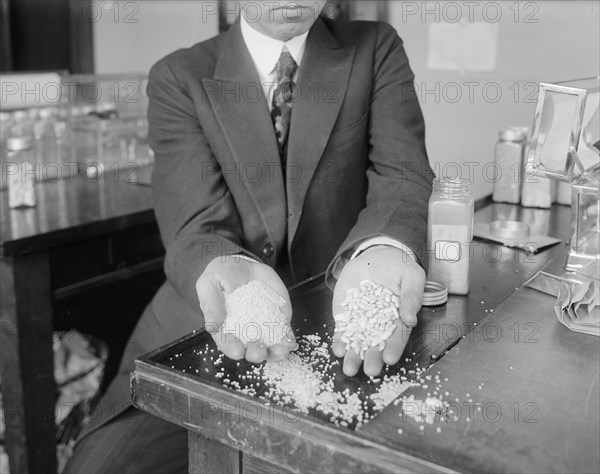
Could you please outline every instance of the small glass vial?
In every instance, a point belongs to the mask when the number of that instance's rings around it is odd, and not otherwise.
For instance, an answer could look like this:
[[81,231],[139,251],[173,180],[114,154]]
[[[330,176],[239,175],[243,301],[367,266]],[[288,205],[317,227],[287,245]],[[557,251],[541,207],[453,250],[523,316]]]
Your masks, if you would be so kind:
[[495,161],[497,173],[493,188],[493,201],[516,204],[520,204],[521,194],[521,174],[523,163],[525,140],[527,136],[526,132],[521,128],[514,127],[501,130],[498,141],[495,148]]
[[9,135],[9,132],[11,128],[13,121],[12,115],[7,112],[0,112],[0,168],[1,172],[0,177],[0,190],[7,188],[6,159],[6,139]]
[[59,178],[60,167],[57,162],[56,143],[56,138],[54,128],[54,122],[53,110],[50,108],[43,108],[38,111],[38,119],[33,123],[35,160],[39,167],[39,181],[55,181]]
[[470,193],[470,182],[464,179],[454,178],[436,178],[433,183],[433,191],[429,203],[428,232],[428,244],[429,266],[428,280],[444,284],[448,289],[449,294],[464,295],[469,292],[469,280],[470,246],[473,236],[474,201]]
[[27,135],[22,136],[10,137],[6,140],[7,156],[7,168],[8,182],[9,208],[30,207],[34,207],[37,203],[36,191],[35,187],[36,179],[36,170],[33,146],[34,141],[33,136]]

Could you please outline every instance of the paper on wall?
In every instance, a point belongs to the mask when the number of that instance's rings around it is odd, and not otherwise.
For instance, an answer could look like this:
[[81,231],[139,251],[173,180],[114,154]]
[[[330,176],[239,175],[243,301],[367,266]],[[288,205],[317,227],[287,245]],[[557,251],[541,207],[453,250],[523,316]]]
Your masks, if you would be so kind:
[[489,72],[494,71],[497,57],[499,27],[498,23],[478,22],[465,22],[457,23],[441,22],[439,23],[432,23],[429,27],[428,39],[429,43],[427,65],[429,69],[464,72],[469,71]]

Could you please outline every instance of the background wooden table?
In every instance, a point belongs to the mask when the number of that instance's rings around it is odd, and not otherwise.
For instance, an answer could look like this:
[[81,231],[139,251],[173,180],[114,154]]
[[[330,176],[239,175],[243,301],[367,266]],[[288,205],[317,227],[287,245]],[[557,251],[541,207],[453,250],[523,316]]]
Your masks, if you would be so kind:
[[[428,425],[421,431],[418,424],[402,416],[399,406],[389,406],[374,419],[356,430],[335,426],[316,414],[291,418],[289,410],[226,388],[215,376],[217,368],[198,357],[197,350],[213,343],[206,333],[193,334],[137,361],[132,377],[132,398],[137,407],[187,428],[190,433],[190,472],[218,471],[327,472],[484,472],[599,472],[598,452],[600,423],[598,397],[598,338],[570,332],[559,323],[552,308],[555,299],[521,286],[540,269],[552,264],[560,270],[567,252],[564,243],[533,256],[496,245],[475,245],[470,294],[466,297],[451,297],[446,307],[423,308],[404,355],[409,357],[387,371],[396,374],[400,368],[430,367],[424,375],[438,375],[458,417],[453,423]],[[330,309],[331,294],[318,278],[291,290],[296,330],[301,334],[331,334],[332,325]],[[551,211],[529,210],[513,206],[491,205],[477,213],[477,220],[488,221],[498,218],[520,218],[556,237],[569,238],[569,208],[557,207]],[[347,378],[340,374],[343,388],[367,390],[367,377]],[[226,372],[234,376],[244,374],[251,364],[225,361]],[[423,399],[428,389],[413,387],[404,393]]]
[[[96,328],[102,334],[116,333],[115,338],[127,338],[130,329],[124,322],[119,326],[112,317],[123,311],[141,311],[143,304],[134,304],[135,292],[131,292],[123,299],[98,305],[97,314],[86,303],[92,293],[104,292],[103,299],[114,298],[114,292],[106,288],[139,284],[139,279],[158,280],[162,275],[163,250],[151,204],[150,188],[127,183],[123,174],[108,173],[100,180],[89,180],[80,176],[71,180],[38,184],[38,205],[34,208],[12,210],[8,208],[7,190],[0,191],[0,239],[1,323],[0,366],[6,433],[6,447],[12,473],[51,473],[56,471],[55,428],[54,420],[55,387],[53,375],[52,331],[56,313],[61,313],[61,325],[77,324],[85,330]],[[86,312],[86,320],[77,319],[76,306]]]

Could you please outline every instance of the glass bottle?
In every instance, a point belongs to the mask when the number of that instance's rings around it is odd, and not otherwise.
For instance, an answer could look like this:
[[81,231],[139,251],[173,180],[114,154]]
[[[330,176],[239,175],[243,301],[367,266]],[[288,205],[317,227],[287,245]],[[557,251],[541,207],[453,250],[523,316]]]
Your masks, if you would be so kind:
[[527,136],[524,149],[524,166],[522,174],[521,201],[521,206],[529,208],[538,208],[547,209],[551,207],[552,203],[556,200],[558,188],[558,182],[551,179],[539,176],[536,170],[529,169],[526,165],[529,153],[529,141],[531,132],[528,128],[524,128]]
[[7,174],[6,143],[13,121],[12,115],[7,112],[0,112],[0,167],[1,171],[0,182],[0,190],[7,188]]
[[501,130],[498,141],[495,148],[495,162],[498,175],[494,183],[493,190],[493,201],[519,204],[521,197],[521,172],[523,165],[524,150],[526,137],[526,132],[521,128],[513,127]]
[[71,180],[77,174],[77,167],[75,163],[71,161],[69,153],[72,139],[72,132],[69,123],[67,112],[64,108],[58,108],[55,113],[54,124],[54,134],[56,142],[56,158],[60,168],[60,177]]
[[470,246],[473,236],[474,201],[470,193],[470,182],[464,179],[456,178],[436,178],[433,183],[433,191],[429,203],[428,232],[429,280],[444,284],[448,289],[449,294],[464,295],[469,292],[469,282]]
[[35,164],[35,159],[33,147],[34,140],[32,135],[11,136],[6,140],[7,154],[7,168],[8,182],[9,204],[9,208],[30,207],[34,207],[37,203],[36,191],[35,187],[37,170]]
[[55,180],[58,178],[57,173],[60,169],[57,163],[56,154],[56,141],[53,112],[51,108],[43,108],[38,111],[38,117],[33,125],[34,135],[34,148],[36,160],[40,169],[39,180],[43,181],[48,180]]
[[39,179],[45,181],[56,181],[65,177],[70,177],[70,170],[66,163],[68,143],[68,138],[67,134],[68,130],[66,121],[59,116],[59,110],[51,108],[41,108],[39,112],[38,120],[33,124],[35,142],[34,147],[36,154],[36,160],[40,168]]

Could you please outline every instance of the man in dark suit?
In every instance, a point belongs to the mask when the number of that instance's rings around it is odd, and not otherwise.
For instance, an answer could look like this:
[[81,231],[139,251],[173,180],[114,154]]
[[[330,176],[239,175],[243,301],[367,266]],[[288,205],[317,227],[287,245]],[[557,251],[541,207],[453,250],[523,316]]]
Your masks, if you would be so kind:
[[[412,87],[414,78],[401,41],[391,27],[383,23],[332,22],[318,18],[327,0],[306,0],[293,2],[243,2],[242,19],[225,34],[167,56],[152,68],[148,87],[150,139],[156,158],[153,181],[156,214],[167,251],[165,265],[167,281],[146,310],[127,349],[120,372],[103,397],[96,416],[84,431],[66,472],[151,472],[185,470],[185,432],[130,407],[128,377],[134,358],[205,325],[226,356],[256,362],[283,357],[296,346],[293,340],[268,348],[258,343],[245,346],[220,331],[224,316],[224,295],[251,280],[263,280],[289,301],[286,286],[324,272],[334,295],[334,312],[338,311],[346,290],[370,279],[395,291],[401,298],[401,323],[383,351],[374,348],[366,353],[363,370],[371,376],[379,373],[384,362],[394,364],[400,359],[423,296],[427,208],[432,175],[425,151],[423,118]],[[360,356],[337,341],[333,349],[337,356],[344,357],[344,373],[354,376],[363,364]],[[291,317],[290,304],[284,310]]]

